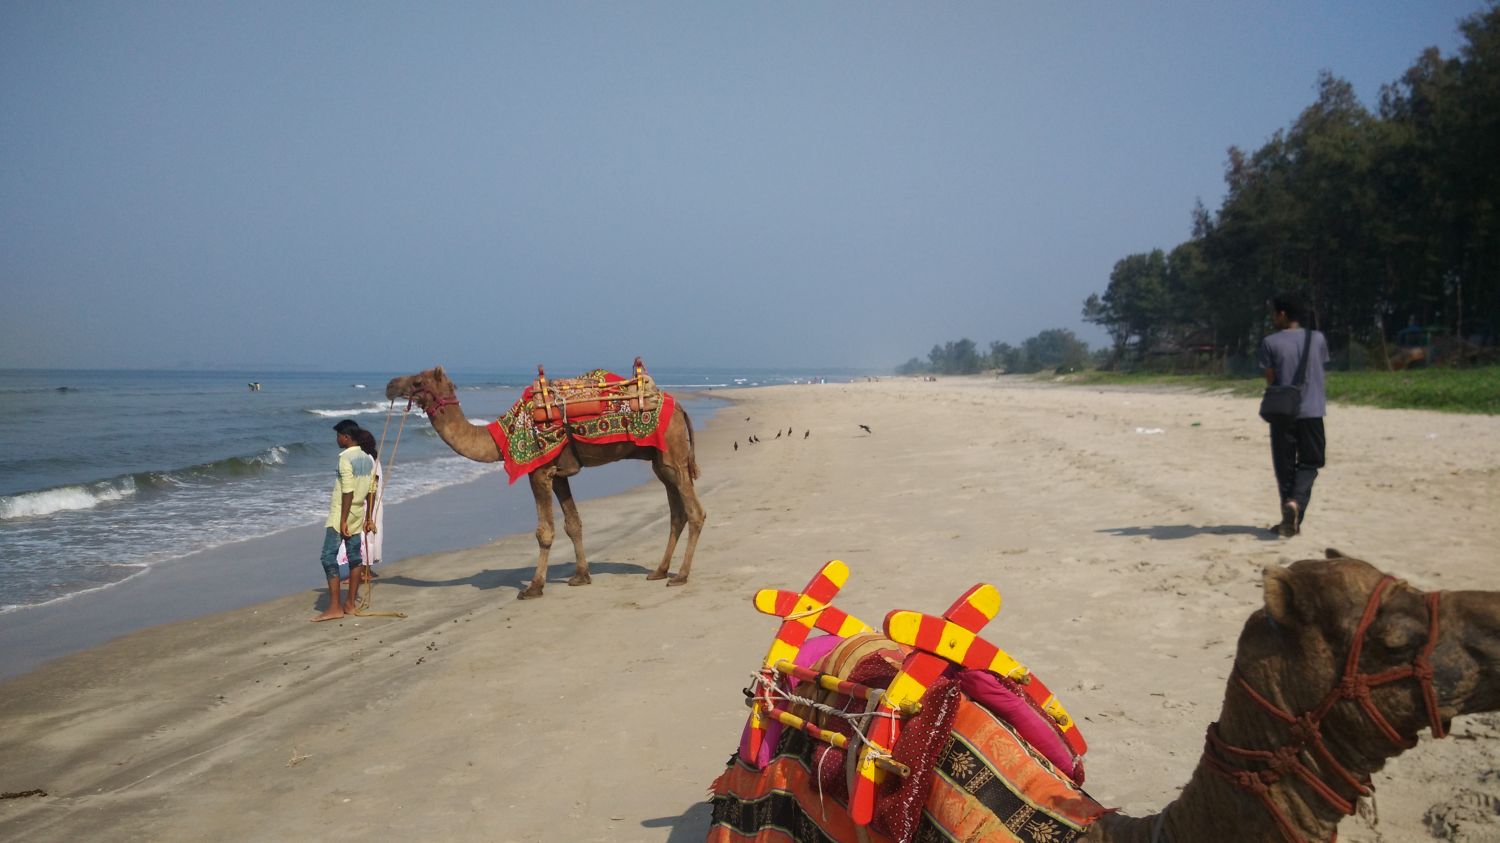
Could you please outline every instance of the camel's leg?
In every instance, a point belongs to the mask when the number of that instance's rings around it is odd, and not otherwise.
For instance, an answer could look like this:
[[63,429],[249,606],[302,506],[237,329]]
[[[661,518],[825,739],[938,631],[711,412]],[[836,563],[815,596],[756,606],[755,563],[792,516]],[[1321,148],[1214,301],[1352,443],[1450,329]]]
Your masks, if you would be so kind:
[[678,574],[669,581],[668,586],[681,585],[687,582],[689,576],[695,550],[703,526],[706,520],[706,513],[696,493],[691,476],[685,469],[677,474],[682,482],[677,488],[677,492],[681,499],[685,510],[688,523],[688,537],[684,555],[684,561]]
[[571,540],[575,551],[576,567],[575,573],[568,581],[569,586],[589,585],[591,581],[583,544],[583,529],[575,500],[572,494],[568,478],[561,476],[554,478],[554,490],[563,512],[565,531]]
[[539,560],[535,575],[527,588],[518,595],[519,599],[525,600],[543,596],[550,551],[555,533],[552,505],[552,493],[555,470],[552,466],[545,466],[532,471],[528,478],[533,492],[537,513],[537,522],[536,535],[539,547]]
[[653,467],[666,488],[671,512],[671,525],[668,543],[661,564],[647,579],[660,579],[667,576],[674,551],[684,525],[688,526],[689,530],[683,565],[678,574],[669,580],[668,586],[682,585],[688,580],[693,555],[706,515],[692,485],[691,475],[685,467],[669,465],[664,461],[653,461]]
[[659,461],[653,461],[653,469],[664,484],[669,504],[670,518],[669,536],[665,551],[658,568],[648,575],[647,580],[657,580],[666,578],[669,573],[671,560],[683,528],[686,523],[686,516],[681,497],[675,485],[675,470]]

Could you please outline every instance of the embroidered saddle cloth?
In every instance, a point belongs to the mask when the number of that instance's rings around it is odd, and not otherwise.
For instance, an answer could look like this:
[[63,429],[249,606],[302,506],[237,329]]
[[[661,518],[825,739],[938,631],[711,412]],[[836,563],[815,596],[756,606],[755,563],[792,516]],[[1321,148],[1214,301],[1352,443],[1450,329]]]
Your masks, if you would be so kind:
[[510,483],[551,462],[571,440],[596,445],[624,442],[666,450],[666,436],[675,405],[673,397],[659,390],[638,365],[636,378],[628,379],[601,369],[586,373],[575,379],[548,381],[544,375],[525,389],[510,411],[487,427],[499,448]]

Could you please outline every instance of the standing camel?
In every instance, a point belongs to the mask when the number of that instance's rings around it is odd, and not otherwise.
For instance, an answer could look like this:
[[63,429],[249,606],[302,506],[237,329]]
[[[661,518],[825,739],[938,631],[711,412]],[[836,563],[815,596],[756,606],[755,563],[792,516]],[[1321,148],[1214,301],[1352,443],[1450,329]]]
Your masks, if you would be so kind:
[[[690,527],[681,570],[666,583],[673,587],[687,583],[695,549],[706,515],[692,484],[699,472],[694,455],[693,435],[690,418],[677,403],[666,434],[666,451],[625,442],[597,445],[573,439],[552,461],[533,470],[528,476],[536,506],[538,522],[536,533],[540,553],[536,572],[528,587],[517,596],[522,599],[543,597],[548,560],[555,533],[551,499],[554,491],[564,513],[564,528],[575,549],[576,571],[567,584],[576,586],[592,582],[584,549],[582,525],[568,480],[582,469],[626,459],[650,460],[654,472],[666,489],[670,511],[670,529],[666,550],[658,567],[646,577],[649,581],[667,578],[673,553],[685,525]],[[436,433],[459,455],[481,462],[502,462],[503,454],[486,427],[469,423],[459,404],[454,385],[441,366],[420,373],[391,379],[386,388],[387,399],[408,398],[427,414]]]

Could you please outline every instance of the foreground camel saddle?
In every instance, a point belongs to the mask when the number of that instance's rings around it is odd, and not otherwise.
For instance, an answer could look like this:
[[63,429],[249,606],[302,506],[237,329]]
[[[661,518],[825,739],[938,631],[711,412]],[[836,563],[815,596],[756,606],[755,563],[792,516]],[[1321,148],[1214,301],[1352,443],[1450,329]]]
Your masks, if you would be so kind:
[[441,367],[390,380],[385,391],[388,399],[406,398],[426,413],[438,435],[459,455],[481,462],[502,462],[512,483],[526,475],[537,505],[539,558],[534,578],[518,596],[522,599],[542,597],[549,556],[555,533],[551,500],[554,493],[564,513],[564,528],[575,549],[576,569],[568,585],[584,585],[592,582],[583,545],[582,525],[568,480],[582,469],[625,459],[647,460],[666,489],[671,517],[668,543],[661,562],[647,579],[668,579],[671,560],[685,525],[689,530],[681,569],[667,584],[680,586],[688,581],[694,552],[706,515],[692,484],[698,476],[690,418],[672,396],[659,390],[637,357],[630,379],[599,369],[575,379],[548,380],[541,366],[537,377],[506,415],[486,426],[470,423],[456,398],[456,387]]
[[1500,592],[1421,592],[1367,564],[1329,549],[1327,558],[1265,569],[1264,604],[1244,625],[1220,718],[1208,727],[1204,754],[1180,797],[1155,816],[1136,818],[1105,810],[1082,789],[1085,742],[1066,710],[1035,674],[978,634],[1000,608],[999,593],[986,583],[973,587],[940,616],[895,610],[885,617],[882,634],[831,605],[849,575],[842,561],[829,562],[802,592],[763,590],[755,596],[756,609],[783,619],[769,653],[745,694],[751,713],[736,754],[712,788],[713,819],[708,841],[1029,841],[1037,843],[1084,841],[1277,841],[1317,843],[1334,840],[1338,824],[1371,789],[1370,774],[1415,743],[1422,728],[1444,737],[1454,716],[1500,709]]

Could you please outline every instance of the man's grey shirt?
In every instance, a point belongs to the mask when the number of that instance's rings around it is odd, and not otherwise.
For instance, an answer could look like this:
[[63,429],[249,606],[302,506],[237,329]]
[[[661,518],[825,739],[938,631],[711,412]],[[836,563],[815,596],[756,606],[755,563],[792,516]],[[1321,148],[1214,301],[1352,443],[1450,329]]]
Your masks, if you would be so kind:
[[[1262,369],[1273,369],[1275,385],[1292,386],[1306,340],[1304,328],[1281,330],[1262,339],[1257,356],[1257,364]],[[1312,331],[1309,361],[1304,376],[1302,397],[1298,418],[1320,418],[1326,416],[1325,365],[1329,360],[1326,340],[1322,332]]]

